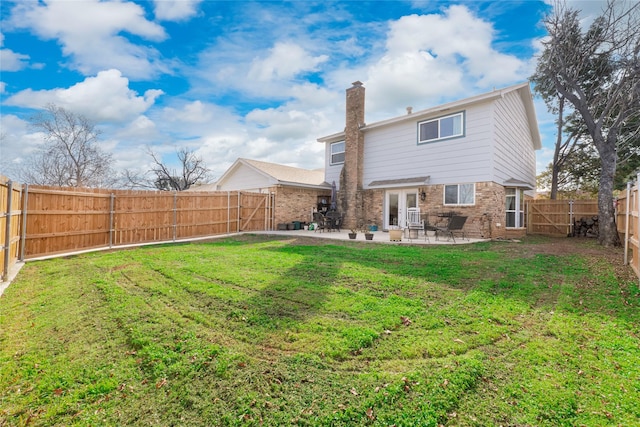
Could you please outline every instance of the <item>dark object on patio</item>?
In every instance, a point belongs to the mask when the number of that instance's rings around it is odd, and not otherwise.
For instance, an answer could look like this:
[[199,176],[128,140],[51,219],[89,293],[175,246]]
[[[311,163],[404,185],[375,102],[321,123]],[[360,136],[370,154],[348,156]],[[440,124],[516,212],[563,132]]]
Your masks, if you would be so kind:
[[339,212],[330,210],[325,216],[326,221],[327,220],[328,224],[328,228],[331,230],[336,230],[341,231],[340,229],[342,222],[342,216]]
[[373,240],[374,233],[370,232],[370,231],[365,233],[365,239],[368,240]]
[[322,213],[318,212],[314,212],[313,215],[313,221],[317,224],[315,228],[315,231],[329,229],[328,225],[328,221]]
[[441,233],[446,235],[453,240],[455,244],[455,232],[461,232],[463,240],[465,238],[465,234],[463,230],[467,217],[465,216],[452,216],[448,223],[446,227],[436,227],[435,232],[436,240],[438,240],[438,234]]

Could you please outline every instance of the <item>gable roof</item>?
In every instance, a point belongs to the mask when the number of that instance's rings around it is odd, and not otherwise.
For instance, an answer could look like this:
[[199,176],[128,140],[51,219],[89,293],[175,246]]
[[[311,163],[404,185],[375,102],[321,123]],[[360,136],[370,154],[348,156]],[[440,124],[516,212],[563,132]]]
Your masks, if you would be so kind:
[[[365,132],[369,130],[405,121],[411,121],[420,120],[434,114],[454,109],[458,109],[475,104],[495,100],[503,97],[507,94],[511,92],[517,91],[522,99],[531,131],[531,136],[535,149],[541,149],[542,147],[537,119],[529,82],[524,82],[515,85],[459,100],[443,104],[430,108],[416,112],[409,113],[401,116],[364,125],[361,130]],[[318,142],[336,142],[344,139],[345,135],[344,131],[317,139]]]
[[330,188],[330,185],[324,181],[324,169],[311,170],[244,158],[238,158],[227,170],[220,178],[217,183],[218,185],[222,184],[234,173],[243,167],[246,167],[263,176],[273,185],[305,186],[316,187]]

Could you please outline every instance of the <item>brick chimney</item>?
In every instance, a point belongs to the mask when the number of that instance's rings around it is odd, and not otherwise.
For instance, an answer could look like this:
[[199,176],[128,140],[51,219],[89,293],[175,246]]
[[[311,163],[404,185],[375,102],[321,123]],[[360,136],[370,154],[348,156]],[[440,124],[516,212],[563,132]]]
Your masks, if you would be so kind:
[[360,81],[352,82],[352,87],[346,90],[345,149],[345,159],[340,180],[341,195],[340,200],[342,210],[345,214],[344,223],[350,229],[364,224],[362,188],[363,190],[363,167],[364,135],[361,129],[365,124],[364,120],[365,104],[365,89]]

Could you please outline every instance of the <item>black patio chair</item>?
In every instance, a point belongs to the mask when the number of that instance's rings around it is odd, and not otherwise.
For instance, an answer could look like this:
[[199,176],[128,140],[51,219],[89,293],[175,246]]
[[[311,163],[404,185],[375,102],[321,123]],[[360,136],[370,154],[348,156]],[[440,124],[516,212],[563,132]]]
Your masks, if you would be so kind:
[[467,218],[466,216],[457,216],[453,215],[450,219],[446,227],[435,227],[435,236],[437,241],[439,233],[446,235],[448,239],[451,238],[455,244],[455,232],[460,232],[464,240],[465,234],[463,228],[466,222]]
[[334,230],[341,231],[342,217],[342,216],[339,212],[335,211],[329,211],[325,216],[325,218],[328,222],[328,227],[330,230]]
[[329,229],[329,220],[320,212],[314,212],[313,215],[313,221],[316,225],[315,229],[316,233],[319,230],[325,230]]

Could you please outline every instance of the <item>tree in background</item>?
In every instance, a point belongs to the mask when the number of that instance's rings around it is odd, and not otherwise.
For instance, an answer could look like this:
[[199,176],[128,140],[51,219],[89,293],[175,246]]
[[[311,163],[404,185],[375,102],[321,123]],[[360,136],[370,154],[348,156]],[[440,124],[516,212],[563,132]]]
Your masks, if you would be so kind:
[[613,189],[617,158],[618,138],[623,127],[640,113],[640,3],[615,2],[610,0],[601,16],[595,19],[586,32],[582,32],[577,10],[570,9],[563,3],[556,3],[553,14],[544,20],[549,37],[543,44],[544,48],[536,69],[536,80],[546,82],[544,86],[553,87],[557,93],[568,101],[580,116],[600,158],[600,169],[598,198],[599,220],[599,242],[606,246],[621,245],[616,227]]
[[44,133],[44,144],[21,165],[18,172],[21,182],[42,185],[74,187],[107,187],[114,184],[115,180],[112,168],[112,156],[101,149],[98,145],[99,132],[87,118],[52,104],[48,104],[44,111],[32,117],[30,121],[33,128]]
[[181,168],[180,172],[170,167],[155,153],[149,148],[146,153],[153,159],[153,167],[146,173],[141,175],[130,171],[125,171],[125,186],[136,188],[151,188],[166,191],[183,191],[189,189],[192,185],[206,183],[209,178],[209,170],[200,156],[196,155],[194,150],[190,150],[185,148],[181,148],[176,152]]
[[[556,188],[556,198],[572,199],[589,198],[597,197],[599,187],[600,165],[600,161],[597,152],[593,146],[589,141],[579,140],[574,145],[574,149],[567,155],[563,157],[561,167],[557,169],[555,176]],[[540,173],[537,178],[538,188],[551,188],[553,176],[553,165],[551,162],[545,171]]]

